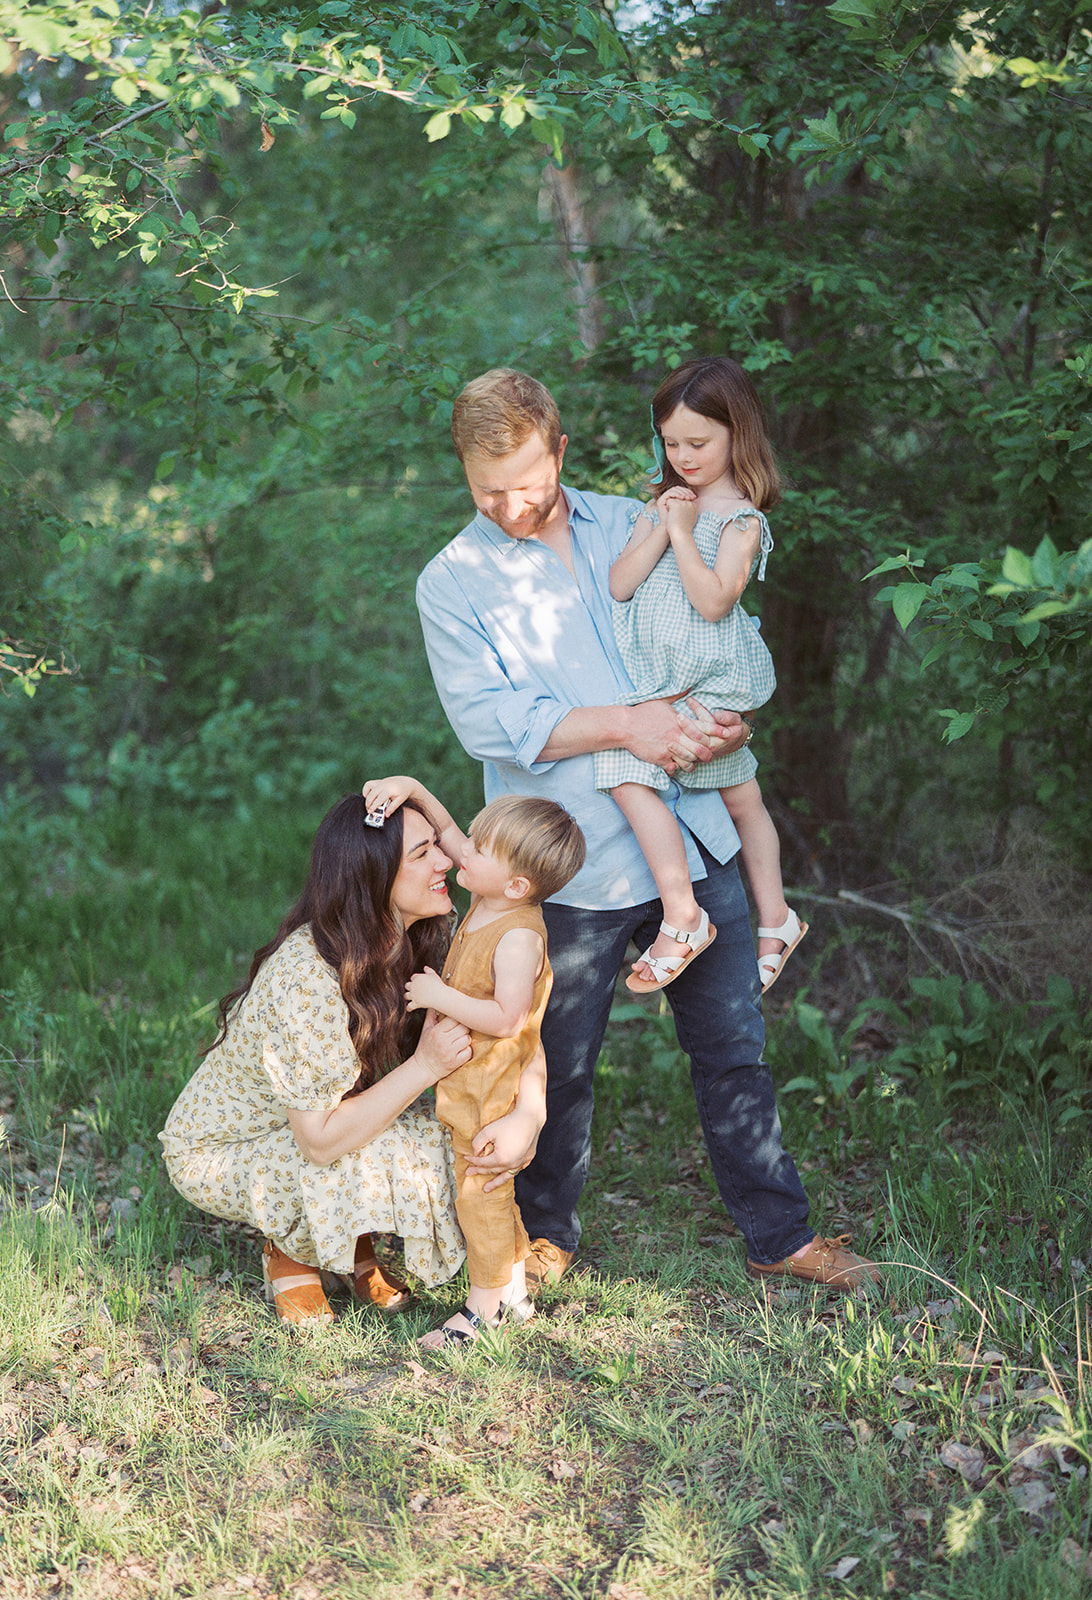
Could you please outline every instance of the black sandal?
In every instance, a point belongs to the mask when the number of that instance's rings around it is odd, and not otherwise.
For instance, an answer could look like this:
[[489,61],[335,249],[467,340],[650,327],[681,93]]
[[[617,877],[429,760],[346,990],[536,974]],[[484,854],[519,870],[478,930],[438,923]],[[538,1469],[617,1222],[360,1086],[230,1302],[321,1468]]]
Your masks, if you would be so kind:
[[481,1315],[471,1310],[465,1303],[450,1315],[453,1316],[462,1315],[472,1329],[469,1333],[442,1325],[432,1332],[438,1332],[446,1343],[459,1344],[476,1341],[478,1330],[483,1324],[487,1327],[495,1328],[500,1326],[500,1315],[484,1320]]
[[523,1324],[535,1315],[534,1301],[526,1294],[521,1300],[505,1302],[494,1316],[486,1318],[474,1312],[465,1304],[457,1309],[451,1316],[462,1315],[470,1327],[470,1333],[443,1325],[432,1331],[441,1335],[444,1343],[459,1344],[476,1341],[479,1328],[483,1326],[494,1330],[499,1329],[507,1319]]

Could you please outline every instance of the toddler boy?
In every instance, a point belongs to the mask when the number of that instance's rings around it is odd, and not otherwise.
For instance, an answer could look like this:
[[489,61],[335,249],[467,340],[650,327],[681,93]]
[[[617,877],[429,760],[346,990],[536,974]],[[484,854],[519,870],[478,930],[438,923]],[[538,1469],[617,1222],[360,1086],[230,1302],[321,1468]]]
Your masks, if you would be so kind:
[[507,794],[483,808],[464,835],[435,797],[416,780],[402,775],[369,782],[362,791],[369,809],[388,815],[409,797],[418,801],[433,816],[443,850],[458,863],[457,881],[473,895],[470,909],[457,930],[441,976],[429,968],[412,976],[405,989],[409,1009],[433,1009],[470,1027],[474,1052],[471,1060],[436,1084],[437,1116],[451,1131],[456,1160],[458,1218],[467,1242],[469,1289],[465,1306],[419,1341],[426,1349],[476,1339],[480,1324],[499,1325],[502,1310],[524,1321],[534,1313],[526,1288],[524,1261],[532,1251],[514,1197],[513,1169],[502,1181],[466,1171],[475,1158],[473,1140],[484,1126],[512,1117],[515,1148],[525,1151],[536,1126],[521,1130],[531,1112],[516,1102],[533,1098],[544,1104],[545,1069],[538,1033],[552,982],[540,903],[558,892],[583,865],[586,844],[579,826],[562,806],[548,799]]

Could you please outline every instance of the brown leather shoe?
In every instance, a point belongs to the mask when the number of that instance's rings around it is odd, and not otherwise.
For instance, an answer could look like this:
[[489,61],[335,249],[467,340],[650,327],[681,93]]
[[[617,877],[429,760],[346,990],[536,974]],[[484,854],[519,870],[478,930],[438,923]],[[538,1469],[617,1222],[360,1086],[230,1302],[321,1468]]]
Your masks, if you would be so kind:
[[345,1278],[355,1298],[386,1313],[395,1313],[407,1309],[412,1299],[411,1291],[405,1283],[389,1275],[375,1257],[372,1236],[363,1233],[357,1240],[352,1278]]
[[334,1321],[334,1314],[324,1294],[321,1274],[318,1269],[288,1257],[270,1240],[265,1241],[262,1262],[266,1299],[275,1305],[278,1318],[297,1325],[315,1325]]
[[573,1261],[576,1252],[564,1251],[543,1237],[532,1241],[532,1254],[527,1257],[524,1264],[528,1289],[534,1291],[549,1283],[557,1283]]
[[846,1247],[851,1243],[851,1235],[845,1234],[834,1238],[816,1237],[805,1254],[797,1258],[790,1257],[768,1266],[747,1260],[747,1271],[753,1277],[762,1278],[785,1275],[804,1281],[816,1283],[844,1292],[852,1292],[867,1281],[882,1285],[882,1277],[875,1264],[858,1256]]

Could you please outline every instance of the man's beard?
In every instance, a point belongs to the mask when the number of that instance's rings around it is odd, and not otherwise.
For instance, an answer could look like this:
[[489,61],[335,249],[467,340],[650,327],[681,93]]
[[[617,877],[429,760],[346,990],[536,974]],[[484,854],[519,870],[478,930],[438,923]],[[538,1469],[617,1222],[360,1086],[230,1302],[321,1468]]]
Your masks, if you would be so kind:
[[560,480],[555,480],[554,490],[548,504],[538,506],[532,515],[528,515],[514,523],[496,516],[487,515],[508,537],[520,540],[536,536],[553,515],[561,495]]

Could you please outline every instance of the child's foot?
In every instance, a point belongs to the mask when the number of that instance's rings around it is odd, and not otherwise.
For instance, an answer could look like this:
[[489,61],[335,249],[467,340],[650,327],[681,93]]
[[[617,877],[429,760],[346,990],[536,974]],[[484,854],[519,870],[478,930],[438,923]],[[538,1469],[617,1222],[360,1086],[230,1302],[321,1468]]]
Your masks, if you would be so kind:
[[517,1299],[510,1299],[503,1302],[499,1314],[500,1320],[520,1323],[524,1323],[532,1319],[535,1314],[534,1303],[529,1294],[525,1292]]
[[786,920],[778,927],[758,927],[758,967],[763,993],[767,991],[780,975],[788,958],[808,931],[809,924],[800,920],[794,911],[786,907]]
[[[675,957],[685,960],[690,948],[688,942],[673,937],[663,930],[666,924],[662,924],[661,929],[652,944],[633,967],[633,971],[645,981],[656,981],[657,973],[652,963],[666,963]],[[693,930],[687,930],[696,932],[701,922],[695,921]]]
[[676,928],[662,921],[659,935],[633,966],[632,974],[626,981],[626,985],[632,992],[647,993],[660,989],[675,978],[693,958],[707,947],[716,936],[716,929],[709,921],[707,912],[700,910],[700,919],[694,929]]
[[442,1325],[419,1337],[418,1344],[424,1350],[439,1350],[450,1344],[462,1344],[476,1342],[479,1335],[479,1328],[483,1325],[494,1328],[500,1324],[500,1314],[487,1318],[472,1310],[468,1305],[464,1305]]
[[[450,1344],[475,1343],[482,1327],[498,1330],[505,1322],[524,1323],[534,1316],[534,1304],[527,1292],[524,1266],[519,1262],[514,1269],[512,1281],[500,1291],[483,1291],[472,1285],[468,1301],[441,1326],[422,1335],[417,1342],[424,1350],[439,1350]],[[478,1302],[478,1309],[472,1308],[468,1302],[472,1298]]]

